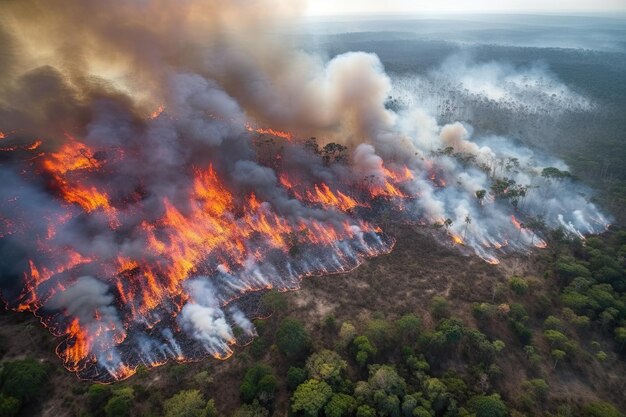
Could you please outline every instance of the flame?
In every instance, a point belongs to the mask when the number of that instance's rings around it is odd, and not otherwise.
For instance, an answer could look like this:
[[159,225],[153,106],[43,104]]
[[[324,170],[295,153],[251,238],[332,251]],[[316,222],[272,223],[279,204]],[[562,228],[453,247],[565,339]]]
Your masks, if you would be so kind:
[[103,165],[93,157],[93,152],[85,145],[79,142],[72,136],[66,134],[67,140],[60,150],[52,154],[44,161],[43,165],[46,170],[57,175],[62,175],[72,171],[83,170],[92,170],[100,168]]
[[511,215],[511,221],[513,225],[514,225],[517,230],[521,229],[521,224],[516,218],[514,215]]
[[27,147],[25,148],[30,151],[35,150],[41,146],[42,142],[41,140],[36,140],[34,143]]
[[333,207],[343,211],[349,211],[358,206],[359,204],[356,200],[344,194],[340,191],[333,192],[325,183],[321,183],[321,185],[314,185],[314,192],[312,192],[307,190],[306,195],[308,201],[318,203],[328,207]]
[[0,140],[3,139],[5,139],[7,137],[5,133],[1,131],[0,132]]
[[158,106],[157,109],[153,111],[150,115],[150,119],[154,120],[155,119],[159,117],[163,112],[165,108],[164,107],[162,104]]
[[[40,256],[30,261],[24,276],[24,287],[13,309],[38,313],[50,298],[66,288],[67,279],[52,279],[61,273],[75,279],[86,268],[97,271],[111,283],[111,291],[119,310],[123,327],[107,321],[107,316],[96,311],[93,321],[86,322],[68,312],[62,312],[64,320],[44,321],[55,335],[64,336],[64,342],[56,349],[67,368],[79,373],[103,360],[105,354],[126,340],[126,331],[139,323],[147,329],[153,328],[166,317],[177,317],[189,296],[184,283],[192,277],[239,273],[249,265],[286,255],[296,246],[328,250],[329,264],[305,265],[291,279],[307,274],[341,271],[360,263],[363,256],[371,256],[390,249],[388,241],[369,244],[362,239],[365,233],[379,234],[381,229],[346,215],[342,222],[337,215],[333,222],[306,218],[283,217],[255,193],[233,193],[212,165],[188,168],[189,181],[181,184],[176,201],[164,197],[160,202],[160,213],[136,222],[137,212],[143,208],[141,199],[118,196],[111,184],[98,177],[107,174],[110,150],[102,157],[85,143],[67,134],[67,140],[60,148],[39,158],[36,165],[51,181],[51,189],[65,204],[67,211],[50,215],[46,230],[35,238]],[[279,176],[281,184],[306,206],[318,205],[349,213],[373,195],[405,196],[396,185],[414,178],[407,166],[394,170],[385,169],[383,182],[364,190],[359,189],[359,197],[346,194],[350,184],[303,184],[283,174]],[[121,228],[120,236],[132,226],[134,240],[142,242],[146,250],[134,255],[83,253],[67,246],[58,230],[78,216],[96,215],[106,215],[112,229]],[[120,362],[106,369],[112,379],[123,379],[135,373],[133,366]],[[233,299],[246,292],[266,288],[267,282],[241,280],[233,294]],[[346,255],[344,242],[358,242],[358,255]],[[222,360],[230,356],[233,350],[227,349],[211,353]],[[142,357],[140,362],[157,365],[164,362]],[[127,207],[129,198],[136,205],[128,216]],[[279,136],[275,130],[256,130]],[[42,142],[38,140],[31,147],[35,150]],[[180,360],[186,360],[184,354],[176,352]],[[233,344],[236,340],[226,340],[226,344]],[[219,300],[225,304],[230,300]]]
[[451,235],[451,236],[454,243],[460,245],[464,245],[464,241],[461,236],[454,234]]
[[246,130],[250,132],[254,132],[260,134],[264,134],[273,136],[278,137],[284,139],[288,141],[293,141],[293,136],[291,133],[270,128],[265,129],[263,128],[255,128],[249,125],[246,125]]

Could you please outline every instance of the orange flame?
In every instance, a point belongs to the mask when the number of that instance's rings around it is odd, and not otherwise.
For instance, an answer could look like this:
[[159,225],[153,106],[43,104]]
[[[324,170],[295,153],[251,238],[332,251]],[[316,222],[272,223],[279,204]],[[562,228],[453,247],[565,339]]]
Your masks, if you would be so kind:
[[251,132],[255,132],[259,134],[264,134],[273,136],[278,137],[284,139],[288,141],[293,141],[293,136],[291,133],[273,129],[271,128],[266,129],[262,128],[254,128],[248,124],[245,129]]

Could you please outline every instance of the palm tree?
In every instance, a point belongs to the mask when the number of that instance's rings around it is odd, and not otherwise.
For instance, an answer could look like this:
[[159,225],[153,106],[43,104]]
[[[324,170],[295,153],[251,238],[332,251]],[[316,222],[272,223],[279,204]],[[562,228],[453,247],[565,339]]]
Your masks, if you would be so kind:
[[469,224],[471,224],[472,221],[470,215],[466,215],[464,222],[465,222],[465,226],[463,238],[465,241],[466,234]]

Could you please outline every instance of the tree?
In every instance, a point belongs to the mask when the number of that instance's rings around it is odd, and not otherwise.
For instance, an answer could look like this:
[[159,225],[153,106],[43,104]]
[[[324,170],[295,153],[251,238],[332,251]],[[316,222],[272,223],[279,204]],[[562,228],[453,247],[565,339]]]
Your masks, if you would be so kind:
[[271,369],[267,366],[261,364],[257,364],[247,370],[241,385],[240,390],[242,400],[247,403],[250,403],[257,398],[262,404],[268,404],[273,400],[277,387],[277,383],[276,379],[273,375]]
[[468,227],[471,223],[472,221],[470,216],[469,214],[465,217],[464,221],[465,225],[463,237],[465,239]]
[[308,374],[306,370],[302,368],[292,366],[289,369],[287,375],[287,385],[290,390],[294,390],[301,384],[307,380]]
[[568,339],[564,334],[556,330],[549,329],[544,331],[544,337],[549,341],[551,346],[563,346],[567,343]]
[[356,412],[357,417],[376,417],[376,410],[371,407],[367,405],[360,405],[357,409],[357,414]]
[[482,189],[475,192],[476,197],[481,205],[482,206],[484,198],[485,198],[487,191],[483,189]]
[[131,409],[134,398],[134,392],[132,388],[128,387],[129,388],[122,388],[114,391],[112,396],[104,407],[106,417],[131,417]]
[[213,400],[207,402],[200,391],[196,390],[184,390],[176,394],[164,402],[163,408],[165,417],[209,417],[216,414],[215,408]]
[[596,401],[598,402],[589,403],[583,407],[583,412],[586,417],[622,417],[622,415],[613,405],[603,401]]
[[277,343],[280,352],[286,356],[290,361],[298,361],[304,359],[310,350],[311,344],[310,338],[303,325],[300,321],[288,317],[282,321],[276,333]]
[[269,410],[260,405],[258,401],[254,400],[252,404],[245,404],[241,405],[238,409],[233,415],[233,417],[269,417],[270,414]]
[[619,327],[615,328],[615,341],[619,344],[620,348],[620,350],[623,350],[624,346],[626,343],[626,327]]
[[109,385],[97,384],[92,384],[87,391],[87,401],[89,409],[93,411],[97,411],[102,410],[111,395],[111,390]]
[[553,357],[554,361],[554,367],[555,369],[559,361],[564,359],[566,356],[566,352],[562,350],[558,349],[555,349],[551,351],[551,356]]
[[316,417],[321,409],[327,404],[333,394],[332,389],[326,382],[313,379],[310,379],[298,387],[291,398],[292,406],[292,410],[295,412],[300,412],[306,417]]
[[21,405],[21,401],[15,397],[7,396],[3,394],[0,394],[0,417],[13,417],[17,415],[20,410]]
[[341,380],[343,374],[347,368],[347,362],[340,357],[336,352],[325,349],[316,353],[315,353],[308,358],[306,362],[306,368],[310,378],[326,381],[328,383],[332,386],[338,384]]
[[356,349],[356,356],[355,358],[358,364],[363,367],[377,354],[377,349],[369,340],[366,336],[357,336],[353,341],[353,345]]
[[468,403],[469,408],[476,413],[476,417],[505,417],[508,413],[507,407],[498,394],[493,394],[488,396],[482,395],[472,397]]
[[43,386],[47,379],[46,371],[41,364],[33,359],[24,359],[5,363],[2,372],[2,390],[5,395],[16,398],[21,401],[27,401],[34,400]]
[[341,326],[339,333],[339,339],[338,343],[340,347],[344,348],[348,346],[354,339],[357,335],[357,331],[353,324],[348,321],[344,321]]
[[407,314],[395,321],[394,326],[395,324],[396,338],[398,340],[405,341],[414,344],[419,336],[421,329],[422,324],[420,318],[413,314]]
[[282,312],[286,310],[288,305],[285,297],[283,293],[274,290],[266,292],[262,295],[261,300],[262,305],[266,308],[272,312]]
[[528,284],[523,278],[515,276],[514,276],[509,279],[509,285],[511,289],[515,294],[519,296],[523,295],[527,292],[528,288]]
[[390,343],[392,336],[392,328],[390,324],[386,319],[376,318],[368,321],[367,326],[365,333],[369,340],[371,340],[374,345],[384,350]]
[[342,417],[351,415],[354,411],[356,407],[356,400],[352,396],[342,393],[334,394],[324,408],[325,416],[328,417]]
[[447,302],[445,298],[441,296],[434,296],[431,301],[431,313],[436,319],[440,319],[448,316],[448,309]]

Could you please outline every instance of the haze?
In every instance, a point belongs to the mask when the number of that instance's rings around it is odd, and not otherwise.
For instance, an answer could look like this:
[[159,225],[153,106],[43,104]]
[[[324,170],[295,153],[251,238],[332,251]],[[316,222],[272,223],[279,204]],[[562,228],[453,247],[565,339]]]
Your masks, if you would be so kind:
[[560,12],[564,11],[568,13],[585,12],[626,12],[626,3],[622,0],[606,0],[602,1],[584,0],[558,0],[547,2],[540,0],[512,0],[504,1],[482,0],[470,2],[463,0],[447,0],[436,2],[427,1],[395,0],[382,1],[376,0],[310,0],[308,4],[308,14],[312,16],[321,15],[357,14],[394,13],[465,13],[469,12],[478,13],[503,12]]

